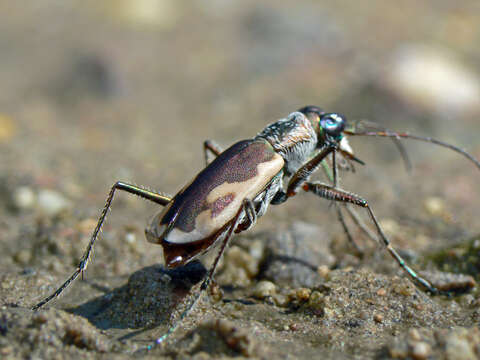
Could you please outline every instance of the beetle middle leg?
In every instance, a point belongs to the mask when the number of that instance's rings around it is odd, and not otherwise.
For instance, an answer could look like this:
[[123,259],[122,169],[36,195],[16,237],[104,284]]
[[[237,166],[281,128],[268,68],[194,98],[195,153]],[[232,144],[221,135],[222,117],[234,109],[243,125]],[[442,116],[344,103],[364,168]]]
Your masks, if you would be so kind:
[[[221,244],[220,249],[212,265],[210,270],[201,287],[201,289],[206,289],[212,279],[219,261],[223,254],[229,241],[237,227],[241,224],[240,223],[242,213],[245,213],[245,216],[250,219],[250,215],[247,214],[252,211],[255,213],[255,209],[254,205],[252,201],[248,199],[244,199],[243,204],[231,222],[232,224],[229,228],[227,233]],[[256,214],[253,214],[254,218],[256,221]]]
[[151,350],[153,347],[162,343],[174,332],[182,321],[190,312],[195,306],[199,300],[201,295],[209,286],[213,279],[218,263],[235,231],[240,224],[243,212],[247,218],[249,209],[254,209],[254,205],[252,201],[248,199],[244,199],[243,203],[235,216],[224,230],[220,230],[217,236],[219,237],[225,234],[216,257],[200,287],[200,292],[188,303],[176,322],[169,328],[165,334],[158,338],[150,345],[145,348],[145,350]]
[[122,190],[163,206],[167,205],[172,200],[167,196],[133,185],[118,181],[112,187],[107,198],[106,202],[92,235],[89,243],[74,273],[54,292],[46,298],[34,306],[31,310],[36,310],[44,305],[59,295],[81,274],[86,270],[93,251],[94,244],[105,220],[112,203],[116,190]]
[[366,200],[355,194],[321,183],[305,182],[302,187],[306,192],[311,192],[321,197],[326,199],[340,202],[349,203],[362,207],[366,209],[379,235],[387,250],[400,266],[408,275],[414,283],[434,294],[438,293],[438,290],[428,281],[417,274],[405,261],[392,246],[379,224],[371,208]]

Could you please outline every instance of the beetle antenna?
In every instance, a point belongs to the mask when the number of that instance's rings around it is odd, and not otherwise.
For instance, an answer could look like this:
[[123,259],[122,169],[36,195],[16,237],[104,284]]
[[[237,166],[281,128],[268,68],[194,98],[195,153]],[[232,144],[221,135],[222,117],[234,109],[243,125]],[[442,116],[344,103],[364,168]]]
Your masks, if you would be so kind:
[[395,132],[387,130],[385,131],[376,131],[354,132],[345,130],[344,133],[348,135],[355,136],[366,136],[387,137],[399,139],[404,138],[414,139],[414,140],[432,143],[452,150],[462,155],[468,159],[476,165],[480,170],[480,162],[474,157],[465,150],[458,147],[442,141],[429,137],[424,137],[411,134],[407,132]]
[[[388,129],[379,124],[369,121],[365,120],[361,120],[354,123],[355,134],[366,132],[372,130],[379,132],[390,132]],[[392,137],[391,139],[399,152],[403,161],[405,168],[408,173],[411,173],[412,169],[412,164],[405,147],[398,137]],[[365,130],[357,132],[359,126],[363,127]]]

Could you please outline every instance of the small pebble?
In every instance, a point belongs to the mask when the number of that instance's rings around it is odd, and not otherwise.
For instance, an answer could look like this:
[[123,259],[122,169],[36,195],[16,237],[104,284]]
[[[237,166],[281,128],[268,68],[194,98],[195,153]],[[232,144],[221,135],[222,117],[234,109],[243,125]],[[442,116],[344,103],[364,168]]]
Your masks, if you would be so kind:
[[426,359],[430,356],[431,352],[431,347],[428,343],[420,341],[414,344],[412,349],[411,352],[412,358],[416,360],[422,360]]
[[459,329],[458,331],[450,334],[446,337],[446,345],[445,354],[447,359],[466,360],[475,359],[477,358],[471,345],[466,337],[466,329]]
[[260,299],[263,299],[267,297],[272,296],[276,293],[276,285],[273,283],[269,281],[260,281],[255,287],[253,292],[253,296]]
[[274,295],[273,294],[272,298],[275,304],[276,305],[281,307],[286,306],[287,306],[289,302],[289,298],[286,296],[282,294],[278,294],[278,293]]
[[213,283],[209,288],[211,298],[216,302],[218,302],[222,300],[223,296],[223,292],[220,286],[216,283]]
[[324,307],[325,303],[325,296],[321,293],[317,291],[313,291],[310,296],[308,300],[308,306],[314,309],[325,311]]
[[139,254],[139,245],[136,236],[136,234],[132,232],[127,232],[124,236],[125,243],[126,242],[129,246],[129,247],[134,253]]
[[414,341],[419,341],[421,340],[421,336],[418,330],[418,329],[413,328],[415,329],[410,329],[408,333],[409,338]]
[[225,342],[231,349],[242,354],[243,356],[250,357],[254,354],[255,342],[250,333],[245,329],[239,328],[232,322],[219,319],[215,321],[208,321],[203,324],[204,327],[209,328],[217,332]]
[[[452,54],[440,48],[422,46],[415,44],[403,46],[393,53],[394,57],[391,64],[387,67],[388,71],[382,79],[386,87],[400,99],[420,108],[431,111],[455,113],[459,112],[466,114],[478,111],[479,107],[480,89],[475,70],[457,58]],[[459,84],[459,86],[451,86],[451,84]]]
[[134,244],[136,241],[136,237],[135,233],[131,232],[127,232],[125,235],[124,239],[127,243],[132,244]]
[[20,209],[30,209],[34,207],[35,206],[36,198],[35,194],[32,188],[26,186],[23,186],[16,188],[13,193],[13,202],[15,206],[16,207]]
[[292,331],[297,331],[299,329],[299,325],[296,323],[292,323],[291,325],[290,323],[289,329]]
[[249,247],[249,251],[250,255],[256,260],[259,261],[264,257],[265,249],[265,241],[258,240],[256,241],[252,241]]
[[401,343],[397,344],[394,344],[394,346],[390,347],[389,350],[390,357],[394,359],[403,359],[407,358],[408,354],[408,349],[405,343]]
[[327,279],[330,272],[330,268],[326,265],[320,265],[317,270],[318,274],[324,279]]
[[383,315],[379,314],[375,314],[373,318],[374,318],[374,321],[378,323],[382,323],[384,319]]
[[438,197],[428,197],[424,202],[424,206],[426,210],[430,215],[435,216],[440,216],[444,214],[445,212],[445,204],[444,200]]
[[418,311],[423,311],[424,309],[424,308],[423,304],[419,303],[414,303],[413,305],[414,309],[416,309]]
[[376,293],[377,295],[382,297],[386,295],[386,290],[384,288],[380,288]]
[[28,265],[31,260],[32,256],[30,251],[26,249],[23,249],[14,254],[14,261],[22,265]]
[[52,216],[57,215],[62,212],[70,208],[71,204],[69,200],[65,198],[61,193],[52,190],[44,189],[38,192],[38,205],[41,211],[42,211],[48,215]]
[[153,26],[168,29],[172,27],[176,24],[181,12],[180,3],[173,0],[122,0],[115,6],[115,10],[111,11],[113,13],[118,15],[123,20],[130,22],[135,25],[140,25]]
[[238,269],[239,268],[244,269],[249,277],[255,277],[258,273],[259,261],[254,258],[247,252],[241,248],[235,245],[231,247],[226,255],[225,264],[229,263]]
[[307,288],[301,288],[296,291],[296,298],[300,301],[304,302],[309,300],[311,293],[311,289]]

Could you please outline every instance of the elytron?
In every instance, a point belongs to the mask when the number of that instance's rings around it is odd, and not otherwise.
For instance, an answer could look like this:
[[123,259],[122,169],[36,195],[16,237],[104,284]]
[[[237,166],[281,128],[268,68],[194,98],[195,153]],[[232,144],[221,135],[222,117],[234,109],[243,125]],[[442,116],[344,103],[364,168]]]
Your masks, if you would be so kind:
[[[468,158],[480,169],[480,162],[462,149],[435,139],[391,131],[372,125],[360,129],[359,123],[349,126],[345,116],[337,113],[328,113],[315,106],[306,106],[267,126],[255,138],[239,141],[224,151],[210,141],[203,142],[207,166],[173,197],[168,196],[122,182],[116,182],[111,188],[104,207],[85,252],[75,271],[56,291],[33,307],[35,311],[63,292],[87,267],[94,245],[117,190],[123,190],[153,202],[163,207],[145,231],[148,242],[162,245],[166,267],[173,268],[183,265],[215,247],[218,252],[201,286],[201,290],[205,290],[211,282],[220,258],[233,234],[242,232],[254,226],[258,218],[264,215],[269,205],[278,205],[292,198],[300,191],[308,192],[335,203],[338,216],[349,238],[350,234],[343,220],[343,211],[348,211],[355,217],[352,206],[365,209],[378,237],[389,253],[417,286],[433,294],[439,293],[432,283],[420,276],[410,267],[393,247],[381,227],[368,201],[360,196],[339,187],[337,172],[339,167],[353,166],[353,162],[364,163],[355,156],[346,136],[376,136],[393,138],[403,155],[405,151],[398,140],[406,138],[428,142],[451,149]],[[322,164],[328,175],[328,182],[310,181],[310,177]],[[156,344],[163,342],[175,328],[175,324],[166,334],[156,340]],[[217,157],[208,164],[208,153]],[[328,158],[330,165],[325,165]]]

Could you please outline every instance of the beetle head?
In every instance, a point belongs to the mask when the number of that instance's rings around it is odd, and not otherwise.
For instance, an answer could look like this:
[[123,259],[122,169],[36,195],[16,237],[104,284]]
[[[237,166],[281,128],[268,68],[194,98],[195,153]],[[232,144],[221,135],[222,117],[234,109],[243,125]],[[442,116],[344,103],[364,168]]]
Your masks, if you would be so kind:
[[346,117],[338,113],[327,113],[320,108],[319,107],[310,105],[297,110],[306,116],[317,130],[319,146],[337,146],[341,152],[353,156],[353,152],[344,133],[344,131],[347,126],[347,121]]

